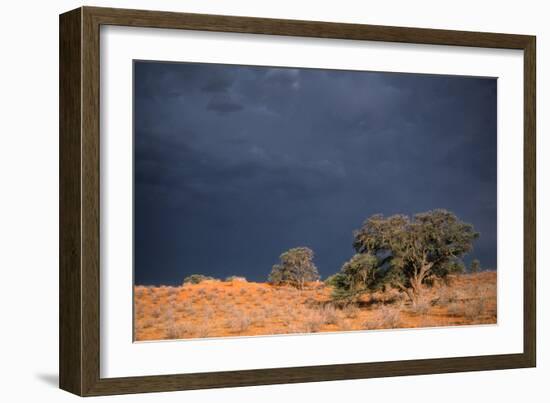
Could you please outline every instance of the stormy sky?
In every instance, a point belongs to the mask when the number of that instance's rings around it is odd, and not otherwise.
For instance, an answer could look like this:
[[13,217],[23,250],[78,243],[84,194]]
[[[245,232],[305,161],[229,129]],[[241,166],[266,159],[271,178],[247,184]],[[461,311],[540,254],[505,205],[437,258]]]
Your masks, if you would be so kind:
[[335,272],[352,256],[352,231],[372,214],[412,214],[438,208],[450,209],[464,221],[472,223],[481,234],[466,262],[477,257],[484,268],[496,268],[496,140],[496,79],[470,77],[203,64],[134,61],[134,267],[136,284],[179,284],[188,274],[199,273],[216,277],[239,275],[255,281],[264,281],[283,250],[306,245],[315,251],[315,262],[323,278]]

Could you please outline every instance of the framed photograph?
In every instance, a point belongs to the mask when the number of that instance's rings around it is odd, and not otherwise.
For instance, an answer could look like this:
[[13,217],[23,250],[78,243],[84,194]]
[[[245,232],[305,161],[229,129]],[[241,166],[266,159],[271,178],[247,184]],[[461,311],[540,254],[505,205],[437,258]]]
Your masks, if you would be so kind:
[[60,388],[84,396],[532,367],[536,364],[535,225],[535,36],[84,7],[60,15]]

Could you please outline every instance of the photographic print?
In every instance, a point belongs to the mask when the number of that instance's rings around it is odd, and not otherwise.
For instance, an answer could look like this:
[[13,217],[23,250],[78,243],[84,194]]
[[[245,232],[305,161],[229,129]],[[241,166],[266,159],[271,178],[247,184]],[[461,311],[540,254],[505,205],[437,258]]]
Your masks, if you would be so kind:
[[134,340],[140,341],[360,331],[493,324],[497,324],[497,78],[301,68],[165,62],[135,60],[134,71]]

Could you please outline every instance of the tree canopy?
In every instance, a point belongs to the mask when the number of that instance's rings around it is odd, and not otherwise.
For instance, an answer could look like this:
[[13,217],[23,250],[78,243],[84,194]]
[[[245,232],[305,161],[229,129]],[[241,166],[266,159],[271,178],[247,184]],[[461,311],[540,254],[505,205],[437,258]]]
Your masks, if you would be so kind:
[[286,284],[294,286],[299,289],[303,289],[306,282],[315,281],[319,280],[319,273],[313,261],[314,253],[310,248],[304,247],[297,247],[289,250],[280,255],[280,263],[273,266],[269,277],[269,281],[275,284]]
[[[464,266],[461,258],[473,248],[473,242],[479,235],[471,224],[462,222],[452,213],[446,210],[439,209],[414,215],[412,219],[405,215],[394,215],[387,217],[375,215],[366,220],[360,229],[354,232],[353,245],[358,255],[366,255],[364,263],[360,258],[353,256],[352,261],[345,263],[339,274],[347,279],[347,285],[343,289],[350,291],[355,280],[360,279],[362,274],[369,273],[360,287],[371,289],[384,285],[391,285],[406,293],[414,304],[418,300],[422,285],[436,277],[445,277],[450,273],[462,270]],[[351,270],[351,267],[360,262],[361,270]],[[340,283],[344,283],[344,279],[340,277]],[[351,274],[356,271],[361,274]],[[372,267],[374,261],[376,266]]]
[[372,289],[376,282],[376,272],[378,264],[378,260],[375,256],[368,254],[355,254],[349,261],[345,262],[340,271],[327,279],[326,283],[333,286],[334,290],[332,296],[336,301],[345,301],[349,302],[354,300],[363,293]]

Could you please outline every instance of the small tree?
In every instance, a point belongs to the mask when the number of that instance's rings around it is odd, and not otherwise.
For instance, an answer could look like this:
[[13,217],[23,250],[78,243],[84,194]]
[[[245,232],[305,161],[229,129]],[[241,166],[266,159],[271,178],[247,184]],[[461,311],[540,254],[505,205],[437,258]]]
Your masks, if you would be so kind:
[[215,280],[213,277],[207,276],[200,274],[192,274],[186,277],[185,277],[183,282],[184,284],[188,283],[193,284],[198,284],[206,280]]
[[271,283],[278,284],[286,284],[291,285],[299,289],[303,289],[306,282],[319,280],[319,274],[313,260],[314,253],[310,248],[304,247],[297,247],[289,250],[280,255],[280,263],[273,266],[268,279]]
[[332,298],[341,302],[353,302],[363,293],[373,289],[376,282],[376,272],[378,265],[378,259],[374,256],[370,254],[355,254],[349,261],[345,262],[340,271],[331,277],[327,284],[333,286]]
[[436,210],[418,214],[411,219],[404,215],[396,215],[385,218],[381,215],[371,216],[354,235],[354,246],[358,254],[369,254],[379,258],[378,270],[374,272],[375,284],[389,284],[407,294],[414,306],[417,302],[423,285],[437,277],[443,278],[462,265],[455,262],[460,261],[464,254],[468,253],[473,247],[473,242],[479,235],[474,229],[472,225],[462,222],[451,212],[444,210]]
[[470,272],[473,273],[478,273],[480,270],[480,261],[477,259],[473,259],[470,265]]

